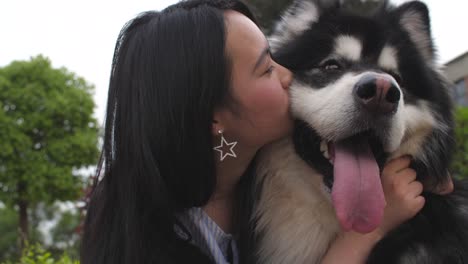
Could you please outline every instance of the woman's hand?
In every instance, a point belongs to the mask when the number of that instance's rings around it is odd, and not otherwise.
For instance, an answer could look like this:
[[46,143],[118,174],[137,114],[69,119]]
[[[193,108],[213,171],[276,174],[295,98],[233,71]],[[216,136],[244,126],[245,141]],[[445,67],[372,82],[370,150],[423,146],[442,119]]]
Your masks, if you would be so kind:
[[425,199],[421,194],[423,190],[423,184],[416,180],[416,172],[408,166],[411,164],[411,157],[406,156],[390,160],[385,166],[382,173],[381,179],[386,201],[387,203],[384,213],[383,222],[376,231],[382,236],[384,235],[405,221],[415,216],[423,207],[425,203]]

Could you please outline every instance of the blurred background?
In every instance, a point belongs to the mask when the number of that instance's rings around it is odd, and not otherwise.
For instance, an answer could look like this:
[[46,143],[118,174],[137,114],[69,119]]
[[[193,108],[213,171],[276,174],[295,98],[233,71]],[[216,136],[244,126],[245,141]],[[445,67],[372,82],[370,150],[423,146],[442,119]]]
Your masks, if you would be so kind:
[[[143,0],[139,1],[119,0],[112,1],[16,0],[0,2],[0,263],[78,263],[81,224],[85,213],[86,195],[94,176],[100,148],[111,62],[116,39],[122,26],[140,12],[148,10],[160,10],[178,0]],[[468,23],[468,0],[435,1],[426,0],[430,13],[433,36],[438,50],[438,63],[444,66],[444,73],[453,84],[451,90],[456,107],[456,126],[457,146],[451,170],[454,177],[468,176],[468,37],[464,28]],[[267,35],[273,23],[291,0],[246,0],[259,19],[262,29]],[[380,0],[344,0],[344,4],[363,12],[371,10],[379,4]],[[407,1],[401,0],[390,0],[396,5]]]

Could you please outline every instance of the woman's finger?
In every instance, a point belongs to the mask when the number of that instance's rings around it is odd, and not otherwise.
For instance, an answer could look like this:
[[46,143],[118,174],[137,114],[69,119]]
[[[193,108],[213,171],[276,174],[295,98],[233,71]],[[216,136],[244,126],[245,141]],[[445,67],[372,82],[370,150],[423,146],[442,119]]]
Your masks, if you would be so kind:
[[407,155],[389,161],[385,166],[384,170],[386,170],[389,172],[398,172],[406,168],[410,165],[411,161],[411,156]]
[[398,181],[399,181],[403,184],[408,184],[416,180],[417,176],[417,175],[416,171],[410,168],[405,168],[398,172],[395,177],[398,177]]
[[407,194],[410,198],[414,198],[415,197],[420,196],[423,191],[423,184],[418,181],[413,181],[408,185]]

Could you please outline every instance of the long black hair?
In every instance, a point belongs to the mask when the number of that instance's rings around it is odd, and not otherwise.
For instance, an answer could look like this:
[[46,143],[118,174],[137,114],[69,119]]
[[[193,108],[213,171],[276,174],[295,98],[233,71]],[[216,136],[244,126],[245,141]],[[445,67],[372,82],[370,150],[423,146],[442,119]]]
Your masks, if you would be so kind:
[[216,184],[212,136],[213,110],[229,101],[230,65],[225,49],[226,32],[223,10],[235,10],[255,21],[248,8],[237,0],[191,0],[173,5],[160,12],[152,11],[143,13],[126,24],[120,33],[116,45],[112,66],[108,98],[103,149],[85,220],[81,252],[82,264],[99,263],[208,263],[212,261],[195,247],[175,234],[174,229],[175,224],[185,230],[177,221],[175,214],[187,208],[205,205],[213,192]]

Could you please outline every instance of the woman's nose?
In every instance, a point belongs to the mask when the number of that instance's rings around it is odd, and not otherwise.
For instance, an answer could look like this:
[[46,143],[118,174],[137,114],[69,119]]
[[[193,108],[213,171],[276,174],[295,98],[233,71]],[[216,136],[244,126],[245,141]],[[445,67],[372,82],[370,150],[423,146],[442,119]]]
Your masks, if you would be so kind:
[[279,66],[281,69],[281,73],[280,80],[283,87],[283,88],[288,89],[291,84],[293,77],[293,76],[292,72],[288,69],[280,65]]

